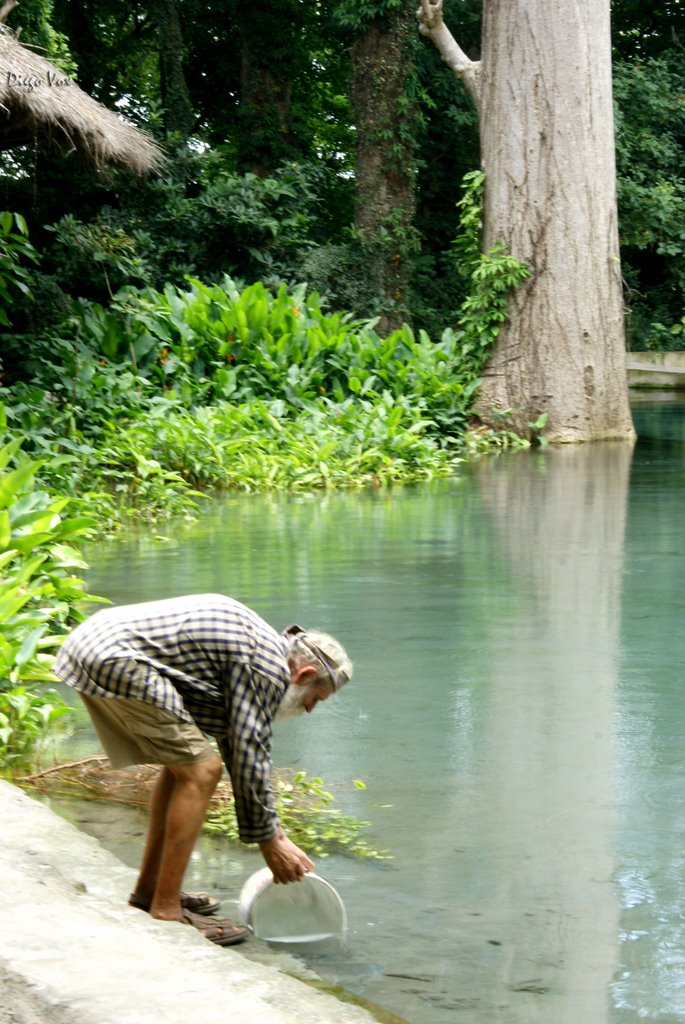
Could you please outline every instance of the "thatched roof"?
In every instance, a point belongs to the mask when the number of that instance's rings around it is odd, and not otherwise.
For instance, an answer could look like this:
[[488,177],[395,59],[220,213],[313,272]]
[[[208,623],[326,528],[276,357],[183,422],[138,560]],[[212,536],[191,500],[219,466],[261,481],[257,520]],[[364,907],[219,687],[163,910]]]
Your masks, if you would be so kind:
[[0,151],[28,143],[35,143],[41,148],[57,147],[66,152],[76,151],[99,168],[112,165],[143,174],[155,169],[163,160],[162,152],[151,139],[80,89],[76,83],[48,61],[19,43],[10,32],[0,26]]

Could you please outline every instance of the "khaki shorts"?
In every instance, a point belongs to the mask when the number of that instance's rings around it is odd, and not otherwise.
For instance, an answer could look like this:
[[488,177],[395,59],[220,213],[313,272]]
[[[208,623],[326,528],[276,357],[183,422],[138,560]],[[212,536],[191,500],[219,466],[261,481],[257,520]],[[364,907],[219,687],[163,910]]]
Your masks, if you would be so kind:
[[151,764],[170,765],[195,763],[217,755],[208,740],[195,724],[186,722],[167,711],[149,703],[127,698],[99,698],[80,693],[112,767],[116,769],[135,764]]

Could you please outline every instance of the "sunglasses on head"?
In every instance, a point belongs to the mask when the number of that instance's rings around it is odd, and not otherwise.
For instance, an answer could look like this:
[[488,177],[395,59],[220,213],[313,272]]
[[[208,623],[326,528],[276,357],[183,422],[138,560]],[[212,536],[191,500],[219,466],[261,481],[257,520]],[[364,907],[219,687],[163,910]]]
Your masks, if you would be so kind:
[[336,667],[334,667],[326,656],[307,634],[304,628],[296,624],[292,624],[283,630],[283,635],[290,639],[295,639],[306,647],[322,664],[326,670],[336,691],[342,686],[346,679],[342,672]]

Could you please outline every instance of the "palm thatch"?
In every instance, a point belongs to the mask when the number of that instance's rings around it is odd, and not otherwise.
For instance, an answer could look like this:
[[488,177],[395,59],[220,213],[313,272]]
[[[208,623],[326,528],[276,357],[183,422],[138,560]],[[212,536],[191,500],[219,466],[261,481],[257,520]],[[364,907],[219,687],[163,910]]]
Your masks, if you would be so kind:
[[0,151],[29,143],[45,148],[56,147],[68,153],[75,151],[96,167],[116,166],[139,174],[149,173],[163,162],[162,152],[147,135],[123,121],[118,115],[95,100],[49,61],[24,46],[4,27],[0,25]]

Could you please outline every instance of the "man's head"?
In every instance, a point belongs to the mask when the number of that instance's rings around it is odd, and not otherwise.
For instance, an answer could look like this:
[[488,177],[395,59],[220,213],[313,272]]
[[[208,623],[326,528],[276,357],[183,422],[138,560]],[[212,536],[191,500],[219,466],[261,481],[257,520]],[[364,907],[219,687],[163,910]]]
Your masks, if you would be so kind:
[[342,687],[352,675],[353,666],[343,647],[331,635],[315,630],[306,630],[294,624],[283,631],[289,642],[288,661],[291,677],[291,683],[277,712],[276,719],[280,721],[314,709],[317,703],[327,698]]

